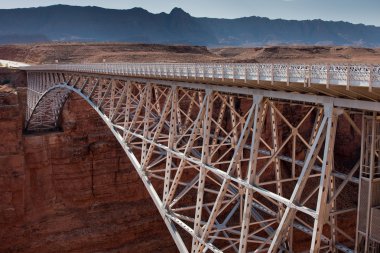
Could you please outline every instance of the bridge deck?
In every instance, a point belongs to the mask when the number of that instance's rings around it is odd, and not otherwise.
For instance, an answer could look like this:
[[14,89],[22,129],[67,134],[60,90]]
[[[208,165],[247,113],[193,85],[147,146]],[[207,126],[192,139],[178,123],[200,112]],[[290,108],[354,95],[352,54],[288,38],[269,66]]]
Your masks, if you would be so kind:
[[136,77],[140,77],[156,79],[167,79],[181,81],[223,85],[234,86],[242,86],[260,89],[312,94],[351,99],[357,100],[376,101],[380,101],[380,65],[376,66],[372,65],[335,65],[331,64],[325,65],[285,64],[177,64],[155,63],[116,63],[112,64],[98,63],[96,64],[40,65],[20,68],[29,71],[56,71],[79,72]]

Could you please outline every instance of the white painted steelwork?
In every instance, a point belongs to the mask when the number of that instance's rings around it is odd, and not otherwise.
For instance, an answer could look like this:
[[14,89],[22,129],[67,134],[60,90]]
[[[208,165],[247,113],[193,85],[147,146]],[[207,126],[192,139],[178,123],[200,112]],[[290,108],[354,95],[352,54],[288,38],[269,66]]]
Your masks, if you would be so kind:
[[[348,67],[268,64],[229,64],[225,65],[195,64],[89,64],[85,65],[46,65],[24,68],[28,74],[28,108],[26,118],[26,131],[33,132],[57,129],[62,108],[71,93],[77,93],[94,108],[106,123],[124,149],[145,185],[181,252],[299,252],[307,249],[311,252],[354,252],[356,235],[347,231],[341,220],[356,216],[358,206],[344,202],[361,181],[360,160],[350,170],[334,167],[334,150],[340,122],[350,126],[356,135],[363,134],[354,115],[366,115],[370,112],[380,112],[380,105],[378,101],[379,67],[352,66]],[[298,237],[302,239],[308,246],[299,246]],[[343,86],[343,90],[333,88]],[[316,88],[322,85],[321,92]]]
[[90,73],[95,73],[150,77],[184,78],[187,79],[195,78],[200,79],[230,79],[236,81],[260,81],[275,82],[311,84],[336,85],[350,87],[365,87],[380,88],[380,65],[365,65],[319,64],[315,65],[299,64],[215,64],[168,63],[101,63],[97,64],[40,65],[28,67],[23,69],[30,70],[41,70],[45,71],[49,70],[70,71]]

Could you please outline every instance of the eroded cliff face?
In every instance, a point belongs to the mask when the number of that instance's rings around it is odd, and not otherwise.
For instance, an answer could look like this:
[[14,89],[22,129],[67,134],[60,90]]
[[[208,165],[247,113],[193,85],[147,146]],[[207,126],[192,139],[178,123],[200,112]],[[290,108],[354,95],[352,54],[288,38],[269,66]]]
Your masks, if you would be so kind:
[[[19,104],[18,97],[16,90],[12,87],[3,85],[4,86],[0,86],[0,227],[3,228],[3,225],[13,224],[24,216],[24,193],[25,171],[25,167],[23,147],[22,136],[22,115]],[[4,229],[0,229],[0,239],[5,234]]]
[[15,91],[9,88],[9,92],[0,98],[2,107],[0,111],[0,228],[0,252],[177,252],[174,242],[144,186],[121,147],[96,112],[81,99],[74,96],[66,104],[63,115],[63,132],[58,132],[40,135],[22,135],[22,107]]

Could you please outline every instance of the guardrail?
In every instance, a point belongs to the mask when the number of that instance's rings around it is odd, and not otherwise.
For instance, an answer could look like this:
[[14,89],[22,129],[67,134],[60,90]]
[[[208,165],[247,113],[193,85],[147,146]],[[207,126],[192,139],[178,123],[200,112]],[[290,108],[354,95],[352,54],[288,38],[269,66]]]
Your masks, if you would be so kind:
[[307,85],[313,84],[353,86],[362,86],[371,88],[380,88],[380,65],[357,65],[319,64],[312,65],[302,64],[212,64],[178,63],[172,64],[164,63],[97,63],[93,64],[41,65],[27,67],[22,69],[30,71],[49,71],[54,70],[95,73],[130,76],[157,77],[160,78],[202,79],[223,80],[227,79],[231,80],[250,81],[261,81],[294,83],[303,83]]

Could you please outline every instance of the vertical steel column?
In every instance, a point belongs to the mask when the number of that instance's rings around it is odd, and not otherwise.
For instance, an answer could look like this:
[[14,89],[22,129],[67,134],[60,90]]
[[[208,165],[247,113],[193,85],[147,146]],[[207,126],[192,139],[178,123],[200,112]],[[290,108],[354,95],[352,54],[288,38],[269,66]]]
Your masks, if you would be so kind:
[[[250,158],[247,172],[246,179],[250,184],[257,183],[256,173],[261,135],[266,117],[266,104],[262,97],[255,97],[254,100],[255,110],[253,130],[251,145],[250,154]],[[244,253],[247,251],[247,243],[251,217],[252,213],[253,191],[252,189],[245,189],[245,195],[243,209],[243,216],[241,232],[240,237],[239,252]]]
[[[211,159],[210,158],[210,138],[212,117],[213,103],[214,98],[212,90],[207,90],[206,93],[207,102],[206,103],[206,109],[203,120],[204,124],[203,131],[203,141],[201,159],[202,164],[210,164]],[[204,167],[200,167],[200,173],[198,183],[198,189],[197,193],[195,213],[194,222],[194,232],[199,238],[202,232],[201,227],[202,214],[206,176],[207,171]],[[195,253],[196,249],[199,245],[199,241],[193,237],[192,246],[192,252]]]
[[[132,102],[132,95],[133,87],[131,82],[127,80],[126,84],[127,88],[126,101],[125,109],[124,122],[124,126],[123,124],[124,129],[128,129],[129,127],[130,118]],[[125,141],[127,132],[125,130],[123,134],[123,138]]]
[[329,182],[333,166],[334,149],[335,139],[337,124],[337,113],[332,106],[325,106],[325,111],[329,114],[327,129],[324,151],[322,169],[320,177],[319,191],[318,196],[316,212],[317,213],[317,217],[314,223],[314,226],[310,252],[316,253],[319,252],[321,240],[323,229],[323,225],[325,224],[329,214],[329,211],[327,203],[327,199],[329,192]]
[[147,84],[145,90],[146,88],[146,93],[147,95],[145,101],[144,119],[142,120],[144,121],[143,134],[144,139],[142,143],[141,157],[141,161],[142,167],[145,163],[146,165],[147,147],[148,143],[147,143],[146,139],[151,137],[150,136],[150,125],[152,120],[151,116],[152,100],[152,86],[151,84]]
[[[171,105],[170,122],[169,131],[168,148],[172,150],[176,149],[176,145],[177,127],[177,121],[176,116],[177,118],[178,102],[178,91],[177,87],[173,86],[172,87],[172,101]],[[162,202],[165,204],[166,203],[170,188],[171,173],[173,160],[173,153],[169,152],[167,152],[165,174],[164,185]],[[162,207],[165,208],[165,206]]]
[[117,80],[113,79],[111,81],[111,92],[110,90],[111,95],[109,99],[109,107],[108,118],[111,119],[113,112],[115,109],[116,92],[116,81]]
[[[276,116],[274,108],[271,106],[270,110],[271,120],[272,138],[273,146],[272,155],[274,155],[278,150],[280,145],[279,140],[278,125]],[[277,194],[280,196],[283,196],[281,178],[282,178],[281,173],[281,164],[280,159],[276,157],[274,161],[275,165],[274,167],[275,171],[275,177],[277,182],[276,185]],[[277,218],[281,219],[284,210],[283,206],[280,202],[278,205],[279,211],[279,217]],[[295,136],[293,134],[293,140],[295,140]]]
[[[337,232],[336,225],[337,227],[337,218],[335,214],[331,214],[330,217],[327,218],[330,219],[330,227],[331,225],[330,232],[330,243],[329,248],[331,252],[332,253],[336,253]],[[331,200],[333,197],[336,191],[336,186],[335,177],[331,175],[330,178],[330,188],[329,201],[331,201],[331,202],[328,202],[330,211],[331,213],[331,210],[335,210],[337,207],[336,199],[332,200],[332,202]]]

